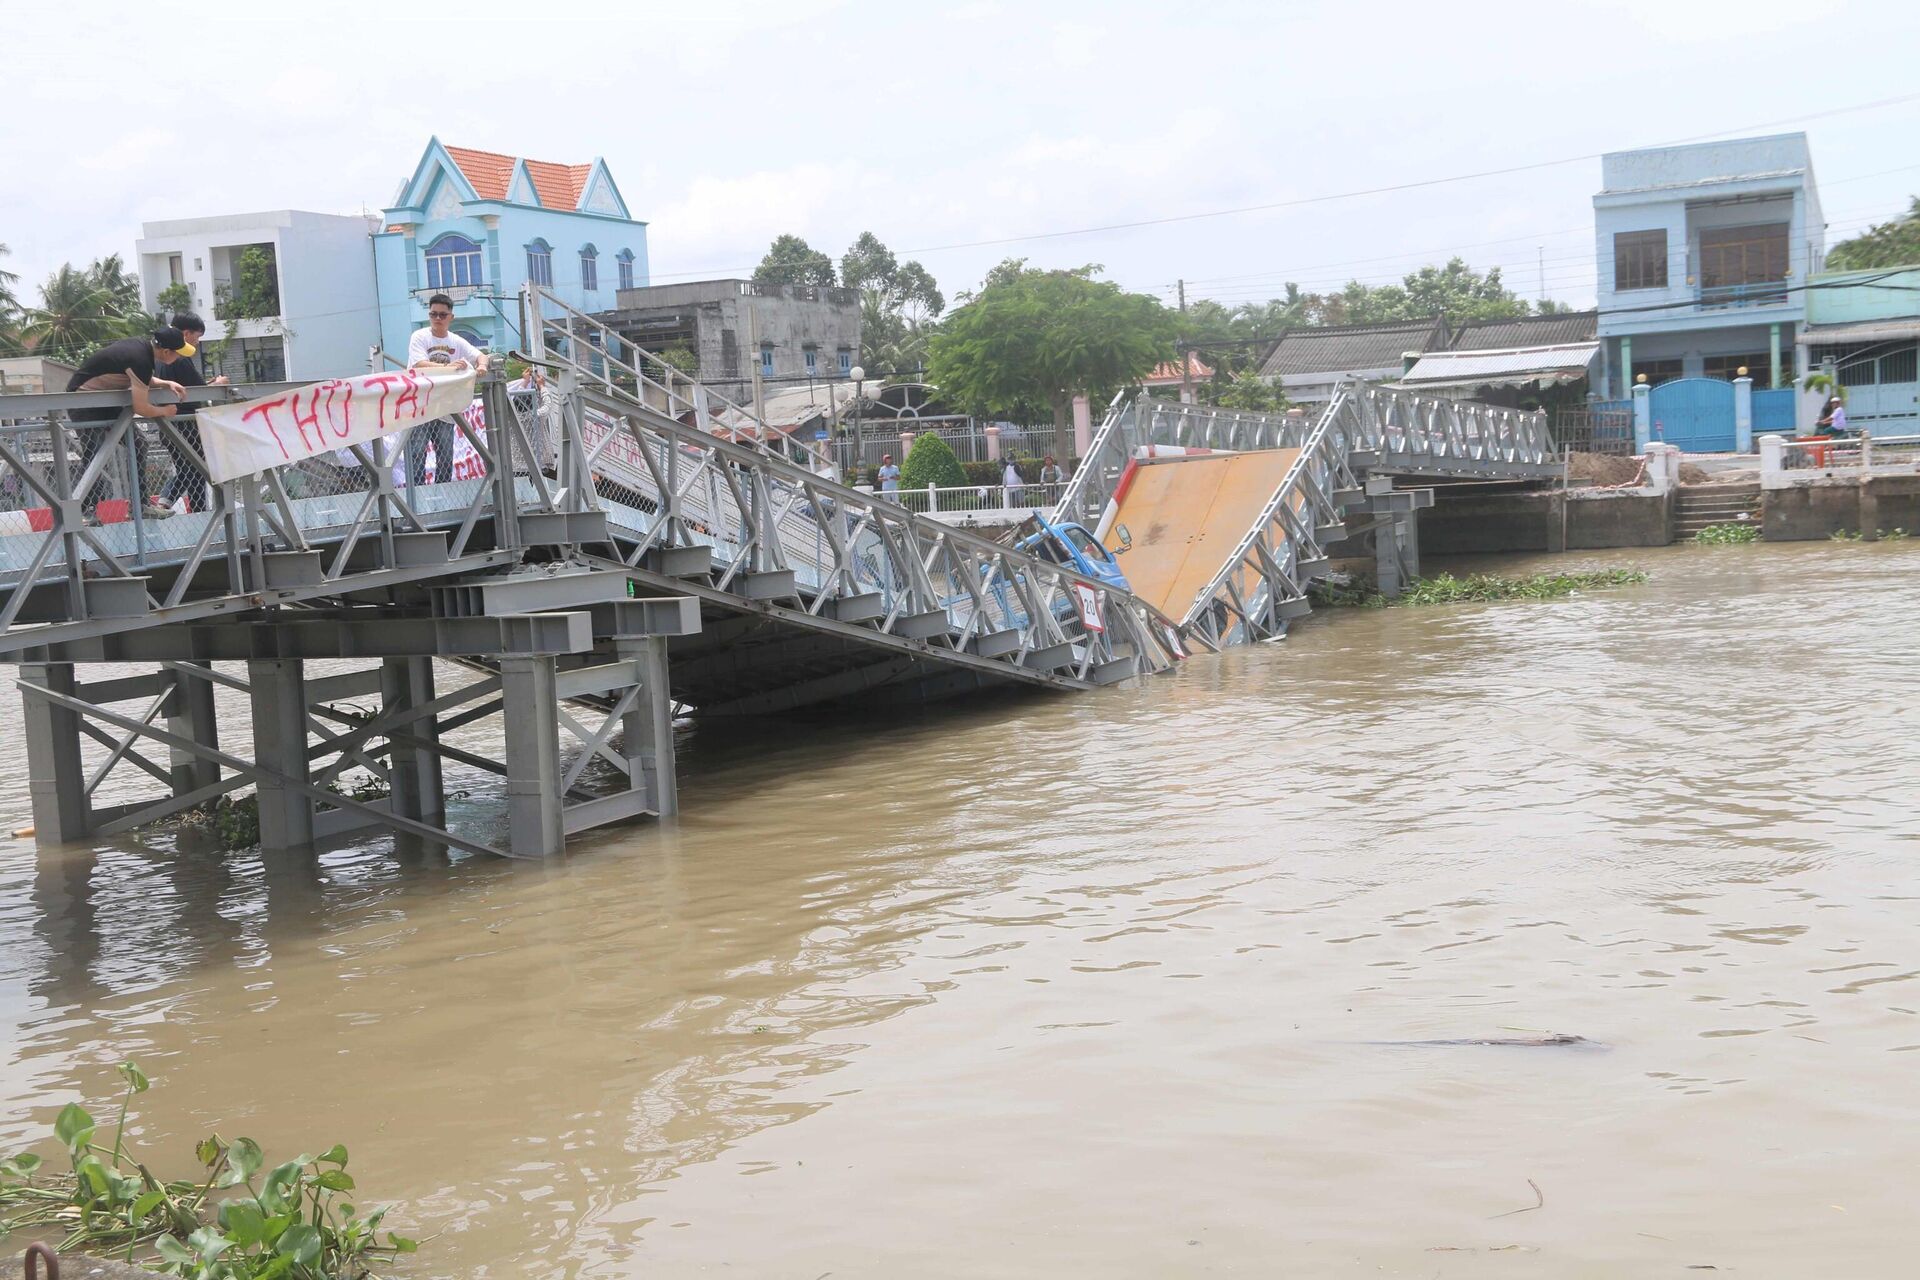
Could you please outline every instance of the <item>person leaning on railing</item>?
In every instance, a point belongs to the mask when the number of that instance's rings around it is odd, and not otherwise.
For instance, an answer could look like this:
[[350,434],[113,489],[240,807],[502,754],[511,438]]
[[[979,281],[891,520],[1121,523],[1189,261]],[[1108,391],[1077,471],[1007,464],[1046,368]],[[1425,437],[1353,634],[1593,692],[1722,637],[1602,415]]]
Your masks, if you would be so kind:
[[[180,383],[156,376],[156,366],[171,365],[188,344],[178,328],[170,327],[153,330],[148,339],[128,338],[109,343],[87,357],[67,382],[67,392],[130,390],[134,413],[154,420],[176,416],[178,406],[156,404],[149,398],[152,387],[163,387],[177,394],[185,394]],[[83,474],[104,445],[120,409],[110,408],[76,409],[69,413],[82,451],[74,478]],[[101,474],[81,497],[83,521],[98,524],[97,506],[108,495],[104,467]],[[137,474],[130,480],[129,503],[137,502],[140,479]]]
[[[206,329],[205,322],[194,312],[181,312],[172,317],[171,326],[180,331],[186,343],[178,353],[179,358],[161,367],[158,371],[183,387],[229,384],[227,376],[219,375],[210,380],[205,378],[193,357]],[[158,497],[149,500],[155,514],[170,515],[174,504],[184,495],[189,512],[208,510],[207,480],[203,467],[188,459],[174,456],[172,474]],[[195,406],[183,403],[177,407],[177,414],[186,419],[176,425],[186,443],[204,458],[204,449],[194,416]]]

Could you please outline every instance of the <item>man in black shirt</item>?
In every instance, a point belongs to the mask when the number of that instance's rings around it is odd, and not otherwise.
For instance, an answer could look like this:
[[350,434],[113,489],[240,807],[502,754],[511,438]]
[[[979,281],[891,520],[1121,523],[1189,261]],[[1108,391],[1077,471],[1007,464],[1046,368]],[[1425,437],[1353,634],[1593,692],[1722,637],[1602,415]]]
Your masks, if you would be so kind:
[[[192,416],[197,406],[182,403],[179,408],[178,430],[197,456],[192,458],[183,455],[169,443],[168,453],[173,463],[172,475],[153,504],[168,512],[184,493],[191,511],[208,510],[204,450],[196,422]],[[187,345],[180,350],[178,359],[159,368],[158,373],[186,387],[229,384],[225,374],[206,380],[194,356],[206,329],[205,322],[196,313],[182,312],[172,316],[171,326],[180,331]]]
[[[172,363],[187,343],[178,329],[170,327],[153,331],[148,338],[126,338],[107,344],[87,357],[71,377],[65,389],[69,392],[130,390],[135,414],[154,419],[175,416],[176,405],[157,405],[150,399],[150,390],[157,385],[179,394],[184,390],[178,382],[156,377],[156,365]],[[118,408],[75,409],[69,414],[81,446],[78,475],[83,474],[104,445],[111,429],[108,425],[91,426],[82,424],[114,422],[120,415]],[[83,516],[90,522],[96,521],[96,508],[107,492],[104,467],[100,478],[81,496]],[[130,501],[136,498],[139,479],[135,476]]]

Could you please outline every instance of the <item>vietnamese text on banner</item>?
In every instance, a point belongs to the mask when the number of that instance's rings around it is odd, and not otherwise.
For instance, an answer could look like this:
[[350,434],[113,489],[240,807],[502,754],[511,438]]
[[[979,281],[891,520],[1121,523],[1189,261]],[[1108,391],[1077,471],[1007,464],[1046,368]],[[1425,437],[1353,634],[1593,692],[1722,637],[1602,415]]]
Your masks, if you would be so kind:
[[218,483],[375,439],[430,421],[458,416],[472,401],[476,376],[472,370],[442,373],[410,369],[376,373],[312,384],[258,400],[200,408],[198,418],[211,480]]

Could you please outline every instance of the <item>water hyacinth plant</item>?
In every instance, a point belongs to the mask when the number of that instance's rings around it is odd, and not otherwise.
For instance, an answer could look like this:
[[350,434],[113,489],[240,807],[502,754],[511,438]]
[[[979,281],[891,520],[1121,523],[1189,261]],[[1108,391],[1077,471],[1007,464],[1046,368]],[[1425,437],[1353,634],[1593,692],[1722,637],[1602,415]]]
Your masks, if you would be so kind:
[[139,1066],[127,1061],[118,1068],[125,1085],[110,1144],[104,1143],[94,1118],[75,1102],[58,1114],[53,1131],[65,1149],[69,1169],[53,1172],[40,1156],[27,1152],[0,1162],[0,1236],[31,1236],[57,1242],[57,1250],[125,1259],[161,1274],[196,1280],[359,1280],[373,1275],[373,1262],[414,1251],[416,1242],[380,1228],[387,1209],[361,1216],[343,1196],[355,1190],[345,1146],[336,1145],[317,1157],[304,1154],[267,1170],[264,1153],[252,1139],[203,1138],[194,1151],[204,1173],[193,1179],[161,1180],[126,1147],[125,1126],[132,1099],[150,1086]]

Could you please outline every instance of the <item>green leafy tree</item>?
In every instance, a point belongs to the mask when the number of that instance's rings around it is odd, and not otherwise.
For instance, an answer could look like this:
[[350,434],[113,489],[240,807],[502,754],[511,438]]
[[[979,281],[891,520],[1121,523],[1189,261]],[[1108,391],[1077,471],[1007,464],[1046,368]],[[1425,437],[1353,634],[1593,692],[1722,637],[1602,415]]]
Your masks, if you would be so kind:
[[1212,381],[1195,385],[1195,394],[1201,402],[1233,410],[1262,413],[1283,413],[1291,403],[1280,388],[1259,378],[1253,371],[1236,375],[1220,374]]
[[97,288],[105,295],[107,313],[124,321],[135,321],[143,325],[149,319],[141,304],[139,280],[126,270],[124,261],[118,253],[94,260],[87,269],[87,274]]
[[192,298],[188,287],[182,283],[175,283],[169,285],[159,293],[156,299],[156,305],[161,313],[169,316],[192,309]]
[[1011,259],[993,270],[979,294],[950,314],[929,343],[929,379],[940,387],[945,398],[971,409],[1031,419],[1035,408],[1050,410],[1055,426],[1055,456],[1072,457],[1071,405],[1078,393],[1102,399],[1174,355],[1179,318],[1151,296],[1124,292],[1115,283],[1093,279],[1101,268],[1091,265],[1071,270],[1037,270]]
[[272,319],[280,315],[276,260],[271,246],[250,245],[235,258],[233,280],[215,285],[215,317],[225,320]]
[[1399,284],[1370,286],[1356,280],[1335,293],[1305,293],[1294,282],[1285,285],[1285,294],[1262,304],[1245,304],[1233,312],[1236,322],[1265,336],[1277,336],[1284,328],[1426,320],[1442,314],[1451,321],[1512,318],[1534,314],[1554,314],[1572,310],[1569,305],[1548,300],[1535,304],[1506,288],[1499,267],[1483,273],[1474,271],[1463,259],[1456,257],[1441,266],[1427,266],[1406,275]]
[[1828,255],[1826,265],[1829,270],[1861,270],[1920,264],[1920,196],[1911,198],[1908,211],[1894,220],[1873,226],[1866,231],[1837,245]]
[[[19,280],[18,274],[0,267],[0,355],[16,355],[24,351],[24,343],[20,333],[21,309],[15,290]],[[11,249],[5,244],[0,242],[0,259],[11,255]]]
[[752,276],[754,282],[762,284],[816,286],[833,286],[836,282],[833,261],[826,253],[812,249],[802,237],[784,233],[775,239]]
[[901,468],[901,485],[903,490],[923,490],[930,484],[943,488],[963,486],[967,483],[966,472],[952,449],[937,432],[927,431],[917,436]]
[[40,304],[27,310],[22,335],[27,346],[36,353],[73,364],[120,333],[119,319],[109,313],[112,299],[89,270],[63,264],[40,288]]
[[871,232],[863,232],[841,258],[840,277],[844,285],[862,290],[861,364],[871,376],[885,377],[917,372],[925,366],[928,326],[945,308],[945,299],[931,274],[917,261],[899,262],[890,249]]

